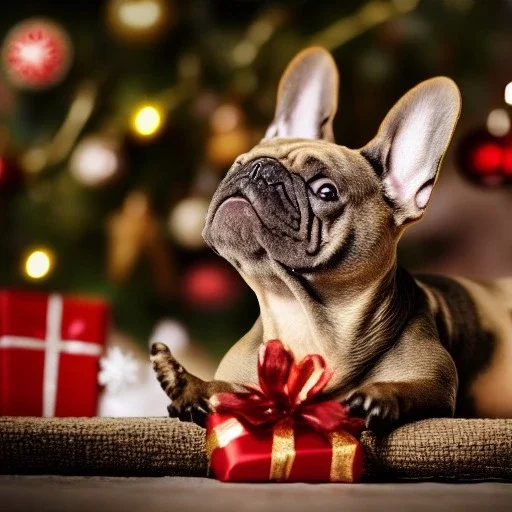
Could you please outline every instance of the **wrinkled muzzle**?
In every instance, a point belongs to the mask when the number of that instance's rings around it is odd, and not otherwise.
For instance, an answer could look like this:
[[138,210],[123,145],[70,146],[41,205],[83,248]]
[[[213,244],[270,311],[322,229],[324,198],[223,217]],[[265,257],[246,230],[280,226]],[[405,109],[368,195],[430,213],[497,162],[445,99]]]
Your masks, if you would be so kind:
[[[240,194],[247,199],[253,207],[266,228],[278,234],[288,236],[296,240],[302,240],[304,235],[300,231],[302,214],[299,199],[303,202],[305,191],[305,184],[299,176],[291,174],[278,160],[271,158],[259,158],[248,163],[244,168],[239,183]],[[307,207],[304,212],[307,214]]]
[[250,161],[234,173],[226,177],[213,197],[204,232],[205,238],[210,245],[224,256],[229,257],[225,250],[247,255],[259,253],[262,249],[274,259],[287,265],[293,266],[304,264],[304,257],[313,256],[319,251],[321,222],[314,216],[309,203],[307,184],[300,175],[292,173],[276,158],[262,157]]

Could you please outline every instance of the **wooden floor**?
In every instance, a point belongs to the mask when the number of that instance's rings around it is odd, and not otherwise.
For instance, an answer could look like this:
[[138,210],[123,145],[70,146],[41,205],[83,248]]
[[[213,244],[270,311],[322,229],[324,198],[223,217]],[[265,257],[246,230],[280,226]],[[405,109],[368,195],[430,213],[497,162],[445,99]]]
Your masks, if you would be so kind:
[[512,484],[498,483],[445,484],[437,483],[359,484],[352,485],[264,484],[223,484],[209,479],[172,477],[155,478],[69,477],[47,476],[0,476],[0,511],[5,512],[23,511],[54,512],[99,512],[103,511],[144,512],[163,511],[167,512],[196,511],[222,512],[283,511],[297,512],[302,511],[316,512],[334,510],[342,512],[361,511],[436,511],[512,511]]

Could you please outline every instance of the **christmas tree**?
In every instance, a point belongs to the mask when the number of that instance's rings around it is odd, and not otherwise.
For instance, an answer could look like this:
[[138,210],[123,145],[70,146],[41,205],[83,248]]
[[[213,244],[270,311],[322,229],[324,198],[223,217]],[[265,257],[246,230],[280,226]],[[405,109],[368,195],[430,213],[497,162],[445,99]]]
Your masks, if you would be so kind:
[[[341,105],[335,123],[336,140],[350,147],[360,147],[371,138],[388,109],[407,89],[436,74],[452,77],[463,90],[464,116],[460,132],[484,123],[488,112],[493,109],[498,139],[511,130],[502,91],[512,78],[510,28],[512,5],[504,0],[479,1],[467,0],[276,1],[236,0],[76,0],[73,4],[29,0],[4,4],[0,30],[3,41],[3,74],[0,79],[0,206],[0,286],[102,295],[111,302],[116,326],[144,345],[156,322],[165,317],[175,318],[217,357],[250,327],[258,313],[256,300],[234,270],[205,246],[200,235],[210,196],[236,156],[257,143],[273,115],[277,82],[286,64],[298,50],[316,43],[332,51],[341,70]],[[430,255],[411,242],[402,250],[402,260],[420,266]],[[491,152],[479,154],[485,168],[496,154]]]

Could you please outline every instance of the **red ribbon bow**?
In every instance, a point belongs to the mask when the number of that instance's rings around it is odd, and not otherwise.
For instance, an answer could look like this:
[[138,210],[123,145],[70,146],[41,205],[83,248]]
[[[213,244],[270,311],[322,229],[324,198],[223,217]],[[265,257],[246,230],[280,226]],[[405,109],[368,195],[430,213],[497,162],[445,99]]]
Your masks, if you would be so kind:
[[248,392],[232,393],[220,393],[216,395],[215,411],[219,413],[232,415],[248,427],[263,428],[286,422],[299,423],[310,427],[322,434],[326,435],[336,430],[343,429],[354,435],[359,435],[364,427],[364,421],[358,418],[350,418],[346,407],[336,400],[320,400],[320,395],[332,376],[332,371],[327,368],[324,358],[317,354],[308,355],[297,363],[292,353],[284,347],[280,340],[271,340],[261,346],[258,361],[258,375],[260,388],[244,385]]

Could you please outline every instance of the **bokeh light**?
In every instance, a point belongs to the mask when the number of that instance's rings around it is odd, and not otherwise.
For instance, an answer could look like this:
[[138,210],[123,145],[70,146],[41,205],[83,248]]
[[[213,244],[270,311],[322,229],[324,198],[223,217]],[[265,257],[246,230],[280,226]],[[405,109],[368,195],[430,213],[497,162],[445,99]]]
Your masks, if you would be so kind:
[[160,130],[162,123],[162,118],[163,118],[161,110],[156,105],[144,105],[136,109],[132,119],[132,130],[138,135],[144,137],[150,137],[155,135]]
[[475,167],[480,170],[481,173],[492,173],[499,167],[502,159],[502,152],[500,147],[497,144],[488,143],[476,148],[473,155]]
[[140,42],[150,42],[158,38],[163,35],[168,27],[172,10],[173,12],[172,3],[168,0],[109,0],[107,7],[107,24],[114,36],[125,41]]
[[241,282],[235,272],[235,271],[223,264],[219,264],[214,262],[200,262],[190,267],[184,274],[182,278],[182,285],[183,294],[188,305],[193,309],[214,310],[222,310],[233,306],[239,298],[241,294]]
[[511,125],[510,117],[505,109],[493,109],[489,114],[487,118],[487,123],[486,123],[488,131],[493,135],[497,137],[500,137],[505,135],[509,132]]
[[205,244],[202,233],[209,205],[209,200],[198,197],[191,197],[181,201],[174,207],[169,218],[169,229],[172,236],[180,245],[189,249],[197,249],[202,248]]
[[89,136],[80,142],[77,146],[71,157],[70,164],[70,170],[74,177],[81,183],[86,186],[98,186],[108,181],[115,176],[120,166],[120,159],[114,144],[111,140],[97,136]]
[[504,97],[505,102],[509,105],[512,105],[512,82],[509,82],[505,88]]
[[35,280],[44,278],[50,273],[53,267],[53,257],[50,251],[46,249],[38,249],[30,252],[25,261],[24,270],[27,277]]

